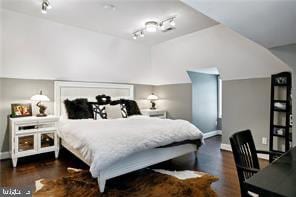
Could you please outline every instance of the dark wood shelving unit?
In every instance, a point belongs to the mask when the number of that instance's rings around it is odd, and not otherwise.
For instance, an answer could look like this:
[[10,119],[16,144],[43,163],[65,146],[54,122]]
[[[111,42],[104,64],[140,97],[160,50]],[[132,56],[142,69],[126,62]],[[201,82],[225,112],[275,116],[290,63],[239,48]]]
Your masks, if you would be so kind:
[[[274,152],[283,153],[289,150],[291,146],[292,142],[292,123],[291,119],[292,111],[292,103],[291,92],[292,78],[290,72],[283,72],[271,76],[271,92],[270,115],[270,138],[269,149]],[[276,158],[270,156],[270,163]],[[282,146],[285,146],[283,151]],[[274,148],[276,144],[277,148]]]

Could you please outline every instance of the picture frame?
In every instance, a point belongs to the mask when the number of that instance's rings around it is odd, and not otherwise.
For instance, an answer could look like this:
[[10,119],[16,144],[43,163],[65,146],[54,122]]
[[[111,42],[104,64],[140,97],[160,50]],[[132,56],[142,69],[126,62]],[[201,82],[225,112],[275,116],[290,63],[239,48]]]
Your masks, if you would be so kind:
[[16,104],[11,104],[11,116],[12,118],[19,117],[23,117],[32,116],[32,107],[31,103],[14,103]]

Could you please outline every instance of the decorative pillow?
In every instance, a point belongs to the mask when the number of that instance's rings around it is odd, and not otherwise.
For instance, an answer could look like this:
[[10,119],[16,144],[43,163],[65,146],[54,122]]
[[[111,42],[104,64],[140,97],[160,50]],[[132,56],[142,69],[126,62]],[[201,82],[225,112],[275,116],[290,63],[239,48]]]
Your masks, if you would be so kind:
[[107,115],[107,118],[110,119],[115,119],[122,118],[122,114],[121,107],[120,105],[106,105],[105,107]]
[[107,116],[106,109],[105,105],[93,104],[92,103],[93,112],[93,116],[95,120],[100,119],[107,119]]
[[123,118],[127,118],[128,116],[127,110],[125,104],[120,104],[121,112]]
[[125,105],[127,111],[127,115],[129,116],[134,115],[141,115],[141,113],[136,101],[132,100],[120,99],[120,103]]
[[71,101],[67,99],[64,102],[67,114],[69,119],[86,119],[93,118],[92,108],[91,107],[88,102],[88,100],[83,98],[79,98]]
[[111,100],[111,97],[109,96],[107,96],[104,94],[100,95],[98,95],[96,96],[97,104],[101,105],[105,105],[110,104]]

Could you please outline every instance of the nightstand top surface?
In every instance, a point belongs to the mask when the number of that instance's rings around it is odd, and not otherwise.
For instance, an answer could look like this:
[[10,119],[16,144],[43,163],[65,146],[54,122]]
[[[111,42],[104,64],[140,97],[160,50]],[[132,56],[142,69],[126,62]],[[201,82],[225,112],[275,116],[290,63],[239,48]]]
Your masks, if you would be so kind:
[[14,118],[10,117],[10,121],[15,122],[25,122],[29,121],[27,122],[32,121],[43,121],[41,120],[45,121],[47,120],[58,121],[59,119],[59,117],[54,115],[47,115],[49,116],[41,117],[34,116],[20,117],[16,117]]

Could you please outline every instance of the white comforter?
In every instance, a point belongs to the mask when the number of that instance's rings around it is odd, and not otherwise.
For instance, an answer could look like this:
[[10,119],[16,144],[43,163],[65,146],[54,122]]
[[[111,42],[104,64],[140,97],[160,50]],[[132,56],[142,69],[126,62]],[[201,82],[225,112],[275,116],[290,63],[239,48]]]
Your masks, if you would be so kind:
[[138,116],[125,119],[101,120],[61,120],[59,124],[58,134],[63,140],[81,153],[86,161],[90,162],[90,171],[93,177],[98,177],[100,171],[115,162],[134,153],[180,141],[189,140],[202,139],[203,135],[201,131],[189,122],[184,120],[174,120],[143,117]]

